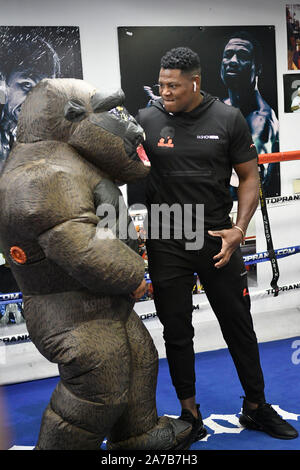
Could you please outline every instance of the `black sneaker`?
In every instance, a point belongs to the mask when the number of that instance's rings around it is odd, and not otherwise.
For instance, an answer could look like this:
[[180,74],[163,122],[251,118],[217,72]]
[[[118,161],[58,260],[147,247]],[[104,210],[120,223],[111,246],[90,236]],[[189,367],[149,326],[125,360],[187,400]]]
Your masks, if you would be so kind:
[[298,437],[298,432],[292,426],[279,416],[277,412],[273,409],[271,405],[267,403],[260,404],[256,409],[252,410],[248,408],[244,400],[243,407],[241,416],[239,419],[240,424],[245,427],[249,429],[258,430],[266,433],[275,438],[282,439],[293,439]]
[[195,418],[191,412],[187,409],[182,409],[181,415],[179,418],[180,420],[185,421],[189,423],[193,426],[191,434],[191,441],[192,443],[202,439],[207,435],[207,431],[203,424],[202,417],[199,409],[199,405],[197,403],[196,407],[197,407],[198,418]]

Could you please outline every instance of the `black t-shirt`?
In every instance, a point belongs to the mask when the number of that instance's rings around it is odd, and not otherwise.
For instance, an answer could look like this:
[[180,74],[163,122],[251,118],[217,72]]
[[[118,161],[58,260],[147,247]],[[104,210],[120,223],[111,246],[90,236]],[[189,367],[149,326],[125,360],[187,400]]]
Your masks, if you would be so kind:
[[137,120],[145,130],[146,138],[144,147],[151,163],[151,170],[147,183],[146,195],[148,207],[154,204],[166,204],[170,205],[177,203],[181,205],[190,204],[195,208],[197,204],[204,204],[204,224],[206,229],[219,229],[231,226],[229,215],[232,208],[232,198],[230,192],[230,181],[233,165],[257,159],[257,153],[247,124],[239,109],[227,105],[204,92],[204,98],[200,106],[191,112],[172,114],[166,112],[160,99],[149,107],[138,111]]

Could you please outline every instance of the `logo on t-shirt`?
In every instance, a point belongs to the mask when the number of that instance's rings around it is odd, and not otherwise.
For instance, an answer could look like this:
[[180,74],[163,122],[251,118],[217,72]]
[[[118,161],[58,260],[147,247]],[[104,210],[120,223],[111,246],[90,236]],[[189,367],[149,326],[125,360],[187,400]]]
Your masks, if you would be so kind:
[[163,127],[160,133],[160,137],[157,146],[160,147],[164,147],[173,148],[174,146],[173,139],[175,135],[175,130],[174,128],[170,126]]
[[217,135],[197,135],[197,139],[200,140],[219,140],[219,136]]
[[243,290],[243,294],[244,298],[245,296],[249,296],[249,293],[247,288],[244,288]]
[[161,138],[160,138],[158,143],[157,146],[160,147],[168,147],[173,148],[174,146],[174,142],[173,144],[172,138],[168,137],[167,139]]

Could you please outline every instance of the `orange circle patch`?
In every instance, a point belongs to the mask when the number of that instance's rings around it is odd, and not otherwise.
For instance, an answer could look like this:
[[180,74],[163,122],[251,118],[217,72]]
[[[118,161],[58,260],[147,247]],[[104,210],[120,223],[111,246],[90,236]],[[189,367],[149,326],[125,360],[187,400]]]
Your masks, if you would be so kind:
[[10,248],[10,255],[12,259],[16,262],[20,264],[25,264],[27,260],[27,258],[26,253],[20,247],[14,246]]

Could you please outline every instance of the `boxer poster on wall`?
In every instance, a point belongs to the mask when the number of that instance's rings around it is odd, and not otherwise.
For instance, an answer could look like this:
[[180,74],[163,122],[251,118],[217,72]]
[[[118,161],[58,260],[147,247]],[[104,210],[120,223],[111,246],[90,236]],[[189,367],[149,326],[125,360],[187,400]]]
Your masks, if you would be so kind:
[[0,108],[1,112],[0,125],[0,171],[8,155],[16,134],[18,116],[21,105],[30,89],[44,78],[64,77],[69,78],[73,77],[83,79],[82,72],[79,27],[36,27],[0,26]]
[[[133,115],[138,109],[149,105],[151,100],[159,98],[157,84],[160,66],[160,57],[172,47],[188,46],[199,54],[202,67],[202,89],[231,105],[231,98],[234,94],[233,84],[241,98],[238,105],[248,122],[258,153],[271,153],[279,150],[276,67],[275,30],[274,26],[197,26],[193,27],[118,27],[121,84],[126,96],[126,106]],[[265,165],[264,188],[266,197],[280,195],[280,163]],[[144,201],[144,184],[128,185],[128,201],[129,205]],[[247,46],[245,59],[245,48],[240,47],[237,56],[232,53],[231,46],[236,39],[242,39]],[[235,83],[230,79],[225,61],[236,69]]]

